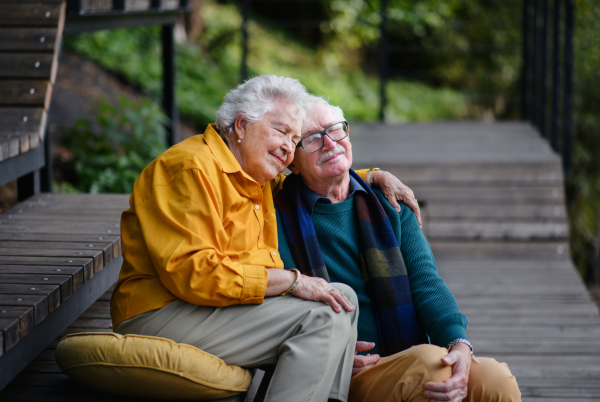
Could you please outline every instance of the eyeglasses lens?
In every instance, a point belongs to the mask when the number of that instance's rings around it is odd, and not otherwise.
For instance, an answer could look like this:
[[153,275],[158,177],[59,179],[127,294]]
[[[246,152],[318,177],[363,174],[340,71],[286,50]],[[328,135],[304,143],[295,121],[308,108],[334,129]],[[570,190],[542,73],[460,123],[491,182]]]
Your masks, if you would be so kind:
[[[307,137],[302,141],[302,145],[307,153],[315,152],[323,147],[324,143],[324,137],[322,133],[316,133]],[[348,134],[348,128],[347,123],[341,122],[329,127],[326,130],[327,135],[334,141],[338,141],[344,139]]]

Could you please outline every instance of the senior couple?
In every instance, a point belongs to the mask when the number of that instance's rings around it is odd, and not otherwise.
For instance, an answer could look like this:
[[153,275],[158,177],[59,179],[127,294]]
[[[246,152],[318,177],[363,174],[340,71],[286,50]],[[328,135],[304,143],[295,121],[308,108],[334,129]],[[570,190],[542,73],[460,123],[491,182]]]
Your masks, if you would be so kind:
[[[203,135],[194,136],[170,148],[144,169],[134,186],[129,209],[123,213],[121,225],[124,263],[110,305],[115,332],[158,336],[189,344],[223,359],[226,363],[248,368],[276,365],[266,396],[266,401],[520,401],[519,389],[507,366],[492,359],[474,357],[466,333],[467,318],[459,312],[455,299],[438,274],[432,252],[421,231],[418,206],[411,191],[389,173],[372,170],[353,172],[349,126],[340,109],[311,94],[295,79],[273,76],[256,76],[231,91]],[[294,175],[280,175],[288,166]]]

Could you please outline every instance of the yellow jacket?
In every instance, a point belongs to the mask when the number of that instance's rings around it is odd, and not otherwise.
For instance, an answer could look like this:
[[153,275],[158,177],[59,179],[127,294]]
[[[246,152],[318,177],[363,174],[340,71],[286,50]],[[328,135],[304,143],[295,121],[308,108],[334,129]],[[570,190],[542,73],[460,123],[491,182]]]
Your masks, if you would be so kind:
[[263,302],[267,283],[267,268],[284,268],[278,253],[277,228],[272,192],[280,187],[284,176],[279,176],[262,187],[243,170],[213,126],[209,125],[204,134],[192,137],[170,148],[145,168],[136,182],[130,198],[130,208],[123,212],[121,220],[122,247],[124,261],[111,301],[111,314],[114,326],[129,318],[148,311],[161,308],[178,298],[192,304],[219,307],[237,304],[259,304]]

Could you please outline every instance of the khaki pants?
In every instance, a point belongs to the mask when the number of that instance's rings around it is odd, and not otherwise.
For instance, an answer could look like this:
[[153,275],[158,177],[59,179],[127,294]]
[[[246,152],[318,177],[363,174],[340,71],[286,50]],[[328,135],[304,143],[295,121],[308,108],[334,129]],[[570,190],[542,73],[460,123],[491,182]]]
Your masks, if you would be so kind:
[[[266,298],[262,305],[240,305],[218,308],[194,305],[178,300],[160,309],[144,313],[116,325],[115,332],[123,334],[136,334],[162,337],[181,343],[192,345],[223,360],[228,364],[249,368],[276,364],[276,368],[266,396],[266,401],[306,401],[325,402],[328,398],[347,401],[356,340],[358,311],[335,313],[330,306],[321,302],[307,301],[291,296]],[[356,294],[349,286],[333,283],[331,285],[342,291],[354,306],[359,306]]]
[[[375,366],[352,377],[349,396],[349,402],[425,402],[430,400],[423,396],[424,384],[431,381],[435,382],[444,381],[452,376],[452,368],[442,364],[440,359],[448,353],[447,349],[432,345],[418,345],[391,356],[382,358]],[[478,357],[473,357],[470,372],[467,397],[464,401],[498,402],[521,401],[521,396],[516,380],[505,363],[499,363],[494,359]]]

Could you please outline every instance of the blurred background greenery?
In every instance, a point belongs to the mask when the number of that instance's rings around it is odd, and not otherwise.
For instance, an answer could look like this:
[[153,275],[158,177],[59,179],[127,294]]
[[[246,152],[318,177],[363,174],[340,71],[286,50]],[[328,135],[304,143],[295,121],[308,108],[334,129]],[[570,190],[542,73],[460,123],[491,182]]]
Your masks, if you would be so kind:
[[[388,5],[390,45],[387,123],[466,119],[519,119],[523,0],[393,0]],[[379,113],[378,49],[380,14],[380,1],[356,0],[277,1],[253,0],[249,27],[249,48],[248,65],[251,76],[270,73],[298,78],[311,92],[327,96],[344,110],[349,120],[375,121]],[[578,0],[576,6],[573,172],[566,179],[573,259],[584,278],[592,274],[591,264],[598,259],[600,220],[600,76],[596,71],[600,63],[600,32],[595,25],[600,18],[597,0]],[[238,1],[197,0],[191,2],[195,12],[185,19],[185,35],[180,35],[177,51],[177,97],[181,117],[200,133],[214,119],[215,113],[228,90],[239,83],[242,54],[241,16]],[[161,97],[160,27],[105,31],[66,37],[64,46],[90,58],[155,99]],[[130,114],[147,114],[149,105],[129,105],[109,111],[103,103],[97,122],[79,122],[66,130],[66,141],[75,141],[77,146],[84,146],[85,138],[102,137],[107,149],[122,141],[111,138],[111,129],[98,124],[103,115],[129,110]],[[60,188],[85,191],[129,191],[130,185],[115,179],[100,156],[97,166],[101,183],[85,179],[94,175],[79,168],[77,181],[71,186],[59,182]],[[118,155],[127,155],[128,166],[119,165],[123,172],[131,172],[149,162],[165,146],[156,142],[156,149],[140,151],[134,146],[119,149]],[[122,175],[134,180],[135,174]],[[71,166],[77,171],[77,160]]]

